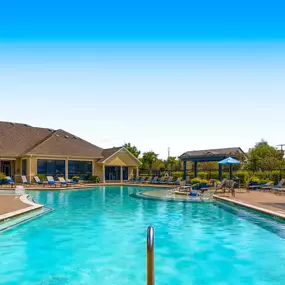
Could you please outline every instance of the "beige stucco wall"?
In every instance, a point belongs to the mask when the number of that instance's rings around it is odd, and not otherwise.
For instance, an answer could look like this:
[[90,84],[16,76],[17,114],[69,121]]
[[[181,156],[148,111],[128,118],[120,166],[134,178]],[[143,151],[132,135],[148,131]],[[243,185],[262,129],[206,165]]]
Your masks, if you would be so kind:
[[95,163],[94,174],[94,175],[98,176],[101,182],[103,181],[103,165],[101,164]]
[[123,149],[122,150],[118,152],[105,161],[102,168],[102,173],[99,180],[104,181],[103,173],[103,167],[108,166],[119,166],[123,167],[124,166],[128,167],[128,178],[129,180],[132,176],[133,178],[133,172],[134,168],[136,170],[138,166],[139,168],[140,163],[128,152]]
[[122,149],[121,151],[117,153],[113,156],[108,159],[105,163],[105,165],[110,166],[132,166],[136,167],[139,166],[139,162],[134,158],[126,151]]

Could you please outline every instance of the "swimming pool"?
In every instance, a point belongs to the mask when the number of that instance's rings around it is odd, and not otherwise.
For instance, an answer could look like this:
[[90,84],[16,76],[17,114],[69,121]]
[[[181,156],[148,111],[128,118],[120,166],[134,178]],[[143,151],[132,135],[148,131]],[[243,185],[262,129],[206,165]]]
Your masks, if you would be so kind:
[[98,285],[129,284],[134,285],[145,284],[146,242],[146,227],[152,223],[155,228],[155,269],[156,285],[176,284],[285,284],[285,229],[284,225],[263,217],[256,219],[245,211],[231,208],[218,203],[195,203],[167,202],[132,198],[128,195],[143,188],[112,186],[79,191],[31,192],[38,201],[55,209],[49,214],[0,234],[0,254],[1,258],[0,277],[0,284],[43,284],[80,285],[94,284]]

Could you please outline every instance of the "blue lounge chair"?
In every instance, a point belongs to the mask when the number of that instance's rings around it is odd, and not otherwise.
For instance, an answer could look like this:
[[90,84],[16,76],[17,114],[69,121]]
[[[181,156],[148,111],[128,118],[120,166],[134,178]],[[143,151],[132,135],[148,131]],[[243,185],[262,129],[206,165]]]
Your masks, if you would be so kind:
[[149,176],[149,178],[142,183],[150,183],[152,179],[153,176]]
[[185,182],[186,187],[187,186],[191,186],[190,179],[189,175],[188,177],[187,175]]
[[165,177],[161,178],[158,182],[158,183],[163,184],[165,183]]
[[11,187],[15,184],[14,180],[9,176],[6,176],[6,180],[4,180],[3,184],[7,184],[11,185]]
[[34,176],[34,180],[35,180],[37,184],[42,185],[44,184],[44,182],[40,180],[38,176]]
[[159,176],[156,176],[149,182],[154,184],[157,183],[158,177]]
[[171,184],[173,181],[173,177],[172,176],[170,177],[169,178],[166,182],[167,184]]
[[181,179],[182,178],[177,178],[177,179],[174,183],[174,185],[180,185]]
[[55,186],[56,188],[56,182],[52,176],[47,176],[47,180],[49,182],[47,184],[51,186]]
[[22,183],[26,185],[30,185],[30,182],[28,181],[26,176],[24,175],[22,175],[21,178],[22,179]]
[[143,183],[145,181],[146,177],[140,177],[142,178],[137,181],[139,183]]

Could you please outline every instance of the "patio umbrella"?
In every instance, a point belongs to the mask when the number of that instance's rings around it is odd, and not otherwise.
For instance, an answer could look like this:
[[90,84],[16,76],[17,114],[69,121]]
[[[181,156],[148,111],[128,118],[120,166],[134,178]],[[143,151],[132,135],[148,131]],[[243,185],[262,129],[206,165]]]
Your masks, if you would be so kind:
[[241,164],[241,162],[231,157],[229,157],[217,163],[224,165],[229,165],[230,167],[230,179],[232,179],[232,165],[235,164]]

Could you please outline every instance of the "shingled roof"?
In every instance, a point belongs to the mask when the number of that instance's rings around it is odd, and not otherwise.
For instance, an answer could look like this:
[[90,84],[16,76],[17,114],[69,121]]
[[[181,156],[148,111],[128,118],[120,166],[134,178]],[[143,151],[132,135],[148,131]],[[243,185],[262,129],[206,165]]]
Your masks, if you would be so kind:
[[0,156],[20,156],[24,154],[27,150],[32,148],[32,147],[45,139],[54,132],[54,130],[45,128],[32,127],[28,125],[24,124],[13,123],[7,122],[0,122]]
[[32,127],[28,125],[22,124],[4,122],[0,122],[0,156],[11,156],[36,155],[53,155],[72,156],[96,158],[102,158],[101,154],[103,149],[92,144],[82,139],[63,130],[55,130],[42,128]]
[[242,149],[239,147],[233,147],[231,148],[212,149],[200,150],[189,151],[184,153],[178,158],[182,159],[190,158],[201,157],[214,156],[229,155],[239,153],[244,153]]

